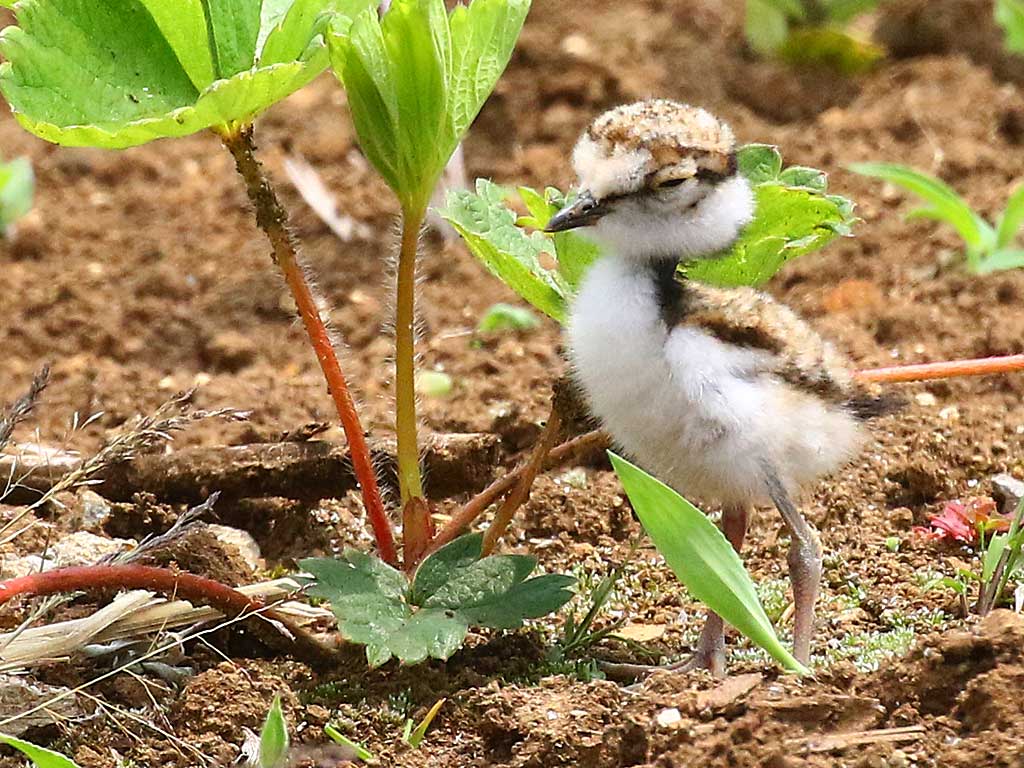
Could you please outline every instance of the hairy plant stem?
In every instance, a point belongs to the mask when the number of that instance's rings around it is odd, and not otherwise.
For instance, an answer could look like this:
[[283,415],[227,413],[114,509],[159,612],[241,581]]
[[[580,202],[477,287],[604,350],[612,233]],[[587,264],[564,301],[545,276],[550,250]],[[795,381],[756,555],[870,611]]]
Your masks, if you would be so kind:
[[164,568],[131,564],[127,565],[100,565],[59,568],[12,579],[0,583],[0,606],[18,596],[43,596],[68,592],[92,592],[110,590],[141,589],[154,591],[173,599],[184,599],[196,604],[210,606],[231,619],[247,613],[259,614],[283,627],[295,642],[288,640],[277,631],[260,634],[268,643],[293,652],[300,659],[321,665],[333,655],[332,650],[324,646],[307,632],[261,602],[219,582],[190,573]]
[[484,536],[482,548],[483,557],[491,554],[508,527],[515,513],[528,499],[537,476],[542,470],[545,462],[554,447],[561,433],[562,421],[557,409],[552,406],[547,422],[529,459],[515,485],[500,507]]
[[419,235],[425,215],[424,208],[403,210],[403,225],[397,272],[395,335],[395,384],[397,455],[398,471],[402,503],[406,504],[412,498],[421,498],[423,494],[418,451],[415,382],[415,297],[416,263]]
[[907,365],[861,370],[854,373],[855,378],[864,382],[891,383],[908,382],[969,376],[988,375],[1024,371],[1024,355],[1005,356]]
[[271,243],[274,261],[279,265],[294,299],[304,326],[326,380],[348,442],[355,475],[361,489],[364,503],[381,558],[394,566],[398,561],[392,528],[384,508],[379,488],[358,414],[330,336],[319,310],[316,298],[300,263],[297,245],[289,231],[287,214],[255,154],[255,145],[250,127],[235,132],[220,134],[224,144],[234,157],[237,169],[245,182],[249,197],[255,209],[257,222]]
[[[470,500],[462,508],[431,541],[427,555],[455,539],[473,523],[490,505],[510,492],[531,469],[528,462],[514,471],[498,479]],[[549,470],[569,462],[590,450],[606,448],[611,444],[610,436],[602,430],[593,430],[560,445],[550,451],[544,464],[544,469]]]

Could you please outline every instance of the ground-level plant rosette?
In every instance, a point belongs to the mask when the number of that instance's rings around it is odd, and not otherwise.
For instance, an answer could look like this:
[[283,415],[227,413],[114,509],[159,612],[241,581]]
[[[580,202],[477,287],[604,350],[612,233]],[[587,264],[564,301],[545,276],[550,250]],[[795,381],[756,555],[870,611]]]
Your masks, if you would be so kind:
[[338,630],[345,640],[364,645],[370,667],[379,667],[394,657],[404,664],[415,664],[430,658],[446,660],[463,645],[471,626],[501,630],[519,628],[528,619],[539,618],[561,609],[574,595],[575,578],[551,573],[530,578],[538,563],[535,557],[520,555],[495,555],[483,557],[483,535],[475,532],[456,539],[425,558],[411,578],[374,556],[349,548],[338,558],[309,558],[299,563],[308,574],[308,594],[328,600],[338,622]]

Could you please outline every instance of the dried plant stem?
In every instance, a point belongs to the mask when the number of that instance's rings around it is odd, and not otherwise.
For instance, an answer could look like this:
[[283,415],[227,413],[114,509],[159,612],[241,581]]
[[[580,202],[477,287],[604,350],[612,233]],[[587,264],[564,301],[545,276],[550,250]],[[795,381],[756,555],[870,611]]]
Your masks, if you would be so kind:
[[896,383],[970,376],[988,375],[1024,371],[1024,355],[1005,356],[898,366],[860,370],[855,373],[855,378],[863,382]]
[[515,513],[528,499],[537,475],[542,471],[545,462],[555,445],[561,433],[562,421],[557,409],[553,407],[544,428],[529,460],[524,467],[515,485],[504,501],[484,536],[482,550],[484,556],[490,555],[508,527]]
[[[470,500],[446,525],[434,538],[428,550],[427,555],[455,539],[475,521],[488,507],[506,494],[516,486],[522,476],[529,471],[529,463],[498,479]],[[552,449],[544,463],[544,469],[548,470],[569,462],[590,450],[596,450],[608,447],[611,443],[609,435],[601,430],[593,430],[566,442]]]
[[190,573],[163,568],[131,564],[127,565],[102,565],[61,568],[16,578],[0,583],[0,606],[18,596],[42,596],[68,592],[137,589],[151,590],[165,595],[212,607],[228,617],[259,613],[284,627],[294,639],[294,647],[288,646],[299,658],[321,664],[331,656],[331,651],[277,612],[268,609],[263,603],[219,582]]
[[50,371],[48,364],[35,374],[27,392],[0,412],[0,449],[4,448],[18,423],[25,419],[34,407],[39,396],[48,384]]
[[235,159],[237,170],[244,180],[249,197],[254,206],[258,225],[265,233],[272,246],[274,259],[281,269],[292,295],[326,380],[349,444],[355,474],[361,489],[365,508],[374,533],[381,558],[391,564],[397,564],[397,554],[392,529],[384,508],[363,430],[328,330],[321,316],[316,299],[299,261],[298,248],[288,228],[287,215],[254,153],[255,148],[251,127],[236,132],[222,134],[222,140]]
[[410,498],[423,496],[418,450],[415,381],[415,298],[416,260],[419,235],[424,216],[423,211],[403,211],[403,228],[397,270],[395,333],[395,386],[397,453],[398,470],[402,502],[407,503]]

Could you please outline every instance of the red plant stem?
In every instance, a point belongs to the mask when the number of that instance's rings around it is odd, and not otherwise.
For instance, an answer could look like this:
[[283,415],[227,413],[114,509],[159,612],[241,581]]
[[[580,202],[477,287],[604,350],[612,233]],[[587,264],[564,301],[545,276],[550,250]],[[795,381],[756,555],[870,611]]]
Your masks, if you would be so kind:
[[73,591],[94,591],[104,589],[143,589],[156,591],[212,607],[231,617],[247,611],[254,612],[264,608],[263,603],[219,582],[189,573],[144,565],[97,565],[61,568],[16,578],[0,583],[0,605],[20,595],[40,596]]
[[[470,500],[446,525],[432,540],[426,554],[430,554],[456,538],[464,531],[493,503],[510,491],[530,468],[527,464],[498,479]],[[560,445],[550,451],[544,464],[544,469],[550,469],[568,462],[588,450],[609,447],[611,438],[601,430],[593,430]]]
[[[410,499],[423,497],[418,450],[415,381],[415,301],[416,263],[419,235],[424,216],[424,212],[403,210],[402,234],[397,270],[395,332],[395,387],[397,454],[398,474],[403,505],[409,504]],[[410,549],[422,551],[427,542],[413,542]],[[415,504],[415,510],[424,510],[427,506]],[[424,525],[417,528],[424,530],[428,527]],[[403,530],[403,534],[408,536],[409,532]]]
[[504,501],[484,536],[482,547],[482,556],[490,555],[508,527],[516,511],[528,500],[534,483],[561,432],[561,418],[556,408],[552,408],[549,418],[529,460],[524,467],[514,487]]
[[194,604],[210,606],[230,618],[258,612],[266,618],[283,626],[293,638],[289,641],[275,629],[263,634],[268,645],[279,645],[286,651],[294,651],[297,658],[316,666],[332,661],[334,652],[278,612],[267,608],[264,603],[220,582],[186,572],[150,566],[127,564],[123,565],[99,565],[62,568],[32,574],[0,582],[0,606],[18,596],[42,596],[66,592],[138,589],[155,591],[170,598],[187,600]]
[[238,172],[244,179],[249,197],[255,209],[257,222],[272,245],[274,260],[280,267],[294,299],[304,326],[326,380],[348,442],[355,476],[360,486],[367,515],[371,524],[381,558],[390,565],[397,565],[398,559],[392,528],[384,507],[369,451],[357,411],[330,336],[319,310],[317,302],[299,259],[297,246],[288,228],[287,214],[256,157],[252,131],[251,127],[220,136],[234,158]]
[[1005,356],[897,366],[857,371],[854,375],[856,379],[865,382],[894,383],[1007,373],[1024,370],[1024,355]]

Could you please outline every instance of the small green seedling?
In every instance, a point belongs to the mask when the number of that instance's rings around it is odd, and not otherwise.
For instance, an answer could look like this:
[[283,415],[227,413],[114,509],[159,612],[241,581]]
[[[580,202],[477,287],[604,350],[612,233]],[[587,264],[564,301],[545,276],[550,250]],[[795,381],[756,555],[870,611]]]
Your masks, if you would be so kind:
[[803,674],[810,673],[780,642],[757,596],[756,589],[736,552],[720,530],[698,509],[670,488],[634,465],[610,452],[612,464],[644,528],[672,570],[693,596],[765,651],[787,670]]
[[877,6],[879,0],[746,0],[745,35],[752,49],[763,55],[776,55],[794,65],[824,66],[845,75],[854,75],[870,70],[885,54],[876,46],[849,34],[845,29],[855,18]]
[[73,761],[61,754],[13,737],[0,734],[0,743],[13,747],[27,757],[35,768],[80,768]]
[[967,269],[974,274],[985,274],[1024,266],[1024,249],[1015,246],[1017,236],[1024,221],[1024,183],[1010,195],[1004,210],[994,226],[973,210],[953,189],[938,178],[903,165],[890,163],[855,163],[849,169],[860,174],[884,180],[915,194],[925,201],[925,207],[912,211],[907,218],[926,218],[944,222],[955,229],[965,243],[965,258]]
[[524,332],[532,330],[539,326],[540,321],[529,309],[505,303],[495,303],[485,312],[478,324],[477,329],[478,334],[491,334],[505,332]]
[[416,725],[411,718],[407,718],[403,730],[401,740],[409,746],[415,749],[419,748],[423,741],[427,731],[446,700],[447,699],[443,698],[436,702],[428,711],[420,722]]
[[997,23],[1002,27],[1005,37],[1005,46],[1008,51],[1015,54],[1024,54],[1024,0],[996,0],[994,7],[994,16]]
[[350,548],[338,559],[304,559],[299,565],[314,578],[308,594],[327,599],[338,620],[339,631],[346,640],[365,645],[368,663],[376,668],[394,657],[409,665],[431,658],[448,659],[462,644],[470,626],[509,629],[521,627],[525,619],[541,617],[562,607],[573,595],[571,588],[576,581],[568,576],[549,574],[528,578],[537,565],[536,558],[520,555],[495,555],[482,558],[483,534],[466,534],[441,548],[421,562],[411,583],[405,575],[376,558]]
[[959,566],[954,576],[940,576],[928,582],[924,588],[929,589],[941,586],[952,590],[959,598],[963,615],[967,614],[970,589],[972,584],[978,584],[978,597],[974,611],[981,616],[987,615],[1003,600],[1011,580],[1019,581],[1014,593],[1014,600],[1018,600],[1024,586],[1024,539],[1024,498],[1018,504],[1008,530],[1002,533],[993,532],[986,544],[983,535],[978,538],[982,548],[980,572]]
[[290,743],[287,725],[281,707],[280,697],[276,696],[274,700],[264,722],[260,737],[258,761],[259,768],[283,768],[287,763]]
[[24,156],[5,163],[0,162],[0,239],[4,238],[12,228],[15,222],[31,210],[34,195],[35,181],[31,162]]
[[[519,188],[518,195],[530,214],[520,218],[507,203],[511,192],[486,180],[477,180],[476,191],[452,191],[442,212],[484,266],[535,308],[564,324],[568,306],[587,268],[598,256],[597,247],[576,231],[548,235],[541,231],[553,214],[568,201],[566,196],[551,187],[542,194],[527,188]],[[777,148],[756,143],[742,148],[738,155],[739,168],[753,184],[757,198],[757,216],[733,246],[718,257],[680,266],[680,272],[689,278],[722,286],[757,285],[766,282],[791,259],[820,249],[838,237],[850,234],[854,221],[852,201],[828,193],[826,175],[819,170],[800,166],[784,167]]]
[[335,742],[351,750],[356,758],[365,762],[374,761],[374,755],[365,746],[350,739],[332,725],[329,724],[324,727],[325,734]]
[[475,0],[448,13],[442,0],[395,0],[381,20],[375,9],[361,13],[350,27],[328,37],[333,69],[346,88],[352,117],[363,152],[398,197],[402,210],[402,234],[397,271],[396,308],[396,425],[399,482],[407,521],[405,547],[416,557],[426,549],[429,526],[422,520],[410,525],[409,515],[426,516],[419,462],[415,391],[415,264],[419,235],[433,191],[449,159],[505,69],[529,8],[529,0]]

